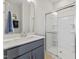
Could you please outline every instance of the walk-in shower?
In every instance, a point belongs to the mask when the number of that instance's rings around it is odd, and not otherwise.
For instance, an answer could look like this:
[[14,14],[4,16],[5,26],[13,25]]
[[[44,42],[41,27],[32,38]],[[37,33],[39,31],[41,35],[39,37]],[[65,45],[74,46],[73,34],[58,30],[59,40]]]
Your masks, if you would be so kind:
[[54,12],[50,12],[45,14],[45,26],[46,32],[45,30],[46,42],[45,40],[46,44],[46,50],[50,55],[51,53],[51,56],[55,59],[75,59],[75,39],[76,41],[75,36],[75,32],[76,34],[75,29],[75,11],[76,7],[75,9],[75,3],[73,3],[71,4],[66,6]]

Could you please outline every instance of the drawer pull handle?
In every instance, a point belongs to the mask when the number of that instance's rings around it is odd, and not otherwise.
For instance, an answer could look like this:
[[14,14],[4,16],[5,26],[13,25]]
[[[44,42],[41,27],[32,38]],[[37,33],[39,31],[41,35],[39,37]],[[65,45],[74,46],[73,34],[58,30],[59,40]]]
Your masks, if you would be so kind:
[[7,58],[9,56],[5,55],[4,54],[4,58]]

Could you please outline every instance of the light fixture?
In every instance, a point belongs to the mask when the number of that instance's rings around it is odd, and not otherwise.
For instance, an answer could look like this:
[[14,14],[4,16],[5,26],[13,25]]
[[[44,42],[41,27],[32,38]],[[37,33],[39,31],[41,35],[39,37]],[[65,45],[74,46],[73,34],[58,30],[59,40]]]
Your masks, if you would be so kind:
[[32,2],[34,0],[27,0],[28,2]]
[[27,2],[31,3],[35,5],[36,5],[36,0],[27,0]]
[[51,13],[56,16],[57,15],[59,14],[56,12]]

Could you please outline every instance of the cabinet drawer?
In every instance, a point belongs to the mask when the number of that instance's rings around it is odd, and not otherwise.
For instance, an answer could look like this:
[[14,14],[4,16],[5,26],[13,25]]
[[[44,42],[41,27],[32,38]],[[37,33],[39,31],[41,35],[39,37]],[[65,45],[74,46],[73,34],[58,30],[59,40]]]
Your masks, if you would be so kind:
[[40,45],[44,45],[44,40],[41,39],[41,40],[31,43],[32,50],[33,49],[39,47]]
[[19,54],[22,54],[26,52],[31,51],[31,50],[36,48],[39,47],[39,46],[44,44],[44,41],[43,40],[39,40],[39,41],[32,42],[28,44],[22,45],[24,46],[19,47]]
[[14,48],[7,51],[8,59],[11,59],[23,54],[28,52],[29,51],[30,51],[35,48],[39,47],[39,46],[44,44],[44,40],[40,39],[42,40],[34,41],[36,42],[32,42],[28,44],[27,44]]
[[32,49],[30,44],[26,44],[28,45],[25,45],[11,49],[7,51],[7,52],[8,57],[6,58],[11,59],[16,58],[16,57],[25,53],[26,53]]
[[7,59],[12,59],[18,56],[19,52],[19,49],[18,48],[14,48],[14,49],[7,50]]

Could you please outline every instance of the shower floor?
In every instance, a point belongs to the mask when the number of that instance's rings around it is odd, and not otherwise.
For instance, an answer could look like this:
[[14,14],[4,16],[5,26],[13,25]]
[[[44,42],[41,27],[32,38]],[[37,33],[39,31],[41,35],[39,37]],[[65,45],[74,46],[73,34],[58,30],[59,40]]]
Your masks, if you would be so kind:
[[45,52],[45,59],[54,59],[56,58],[52,57],[52,54],[49,52]]

